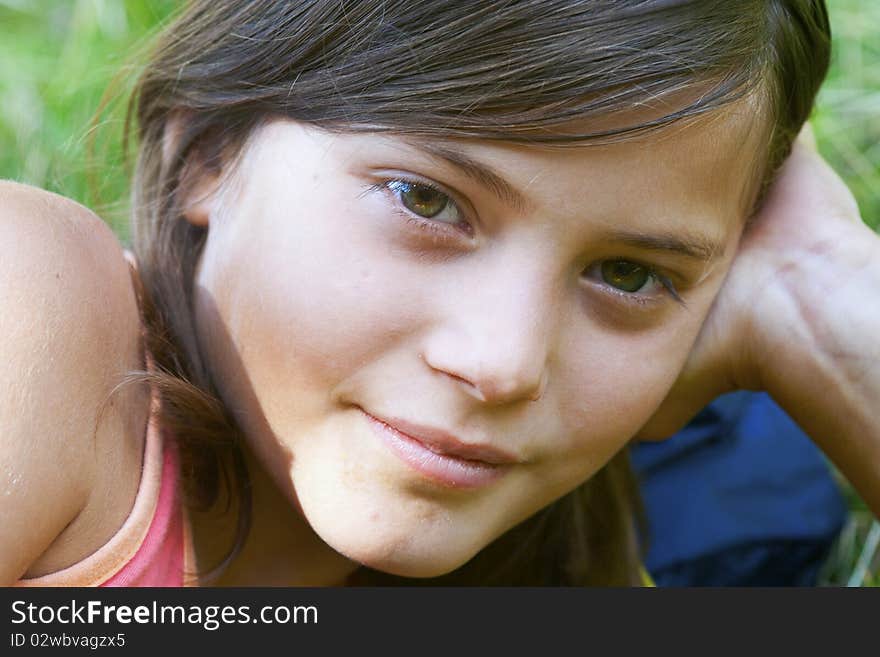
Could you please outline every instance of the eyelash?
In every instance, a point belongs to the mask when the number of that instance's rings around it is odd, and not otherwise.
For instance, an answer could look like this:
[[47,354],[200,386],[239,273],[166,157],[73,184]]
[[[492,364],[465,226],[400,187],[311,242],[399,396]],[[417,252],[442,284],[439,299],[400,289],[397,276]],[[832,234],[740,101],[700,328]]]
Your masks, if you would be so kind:
[[[426,180],[402,176],[392,177],[369,186],[367,191],[383,192],[393,198],[395,212],[410,224],[419,229],[429,233],[438,238],[448,239],[461,236],[450,235],[450,229],[471,238],[474,234],[473,226],[465,218],[465,212],[448,191],[438,185]],[[454,224],[419,216],[403,206],[395,190],[390,187],[395,183],[402,183],[429,189],[445,196],[463,219],[459,223]]]
[[[450,229],[473,238],[473,229],[470,223],[464,220],[455,225],[420,216],[403,206],[396,192],[391,186],[395,183],[402,183],[422,187],[444,195],[460,215],[465,216],[464,212],[448,191],[436,184],[424,179],[396,176],[368,186],[366,192],[381,192],[391,196],[394,202],[394,211],[409,224],[438,238],[448,240],[461,236],[450,235]],[[636,308],[643,308],[654,305],[658,302],[657,298],[624,291],[602,281],[601,286],[606,293]],[[639,265],[647,270],[652,279],[660,283],[666,294],[683,307],[686,305],[673,282],[655,267],[633,260],[619,258]],[[602,263],[592,264],[591,268]]]
[[[661,300],[656,297],[648,296],[636,293],[630,293],[619,289],[603,281],[599,283],[605,293],[613,296],[628,304],[637,308],[643,308],[655,305]],[[655,267],[633,260],[618,258],[638,265],[646,269],[650,277],[661,285],[666,294],[682,307],[686,307],[686,303],[679,293],[675,285],[670,278],[662,273]],[[586,271],[600,265],[606,261],[601,261],[590,266]]]

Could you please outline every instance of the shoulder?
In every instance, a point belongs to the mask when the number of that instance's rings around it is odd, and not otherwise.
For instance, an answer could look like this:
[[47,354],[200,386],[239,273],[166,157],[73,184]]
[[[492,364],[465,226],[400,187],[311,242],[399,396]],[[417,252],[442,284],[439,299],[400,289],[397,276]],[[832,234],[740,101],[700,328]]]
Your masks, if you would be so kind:
[[6,180],[0,180],[0,231],[7,235],[25,239],[46,238],[46,230],[60,238],[81,239],[89,235],[104,233],[106,237],[112,237],[112,232],[107,225],[89,209],[70,199],[48,191],[28,185]]
[[[69,354],[68,360],[89,353],[81,347],[106,345],[100,338],[115,336],[138,325],[138,314],[128,267],[121,245],[109,227],[91,211],[75,202],[51,193],[21,184],[0,181],[0,305],[4,310],[0,319],[3,324],[1,348],[11,349],[13,336],[28,343],[38,342],[44,354],[54,348]],[[59,348],[50,341],[61,337],[78,339]],[[97,335],[89,333],[89,329],[99,331]],[[88,362],[81,362],[83,366],[88,370]]]
[[[0,326],[0,463],[0,488],[5,492],[0,502],[0,584],[18,579],[89,506],[99,488],[111,488],[106,482],[107,463],[125,466],[129,462],[117,446],[123,433],[133,430],[129,423],[134,396],[114,406],[96,432],[97,412],[126,369],[139,367],[139,318],[127,264],[118,240],[107,225],[85,207],[57,195],[16,183],[0,181]],[[123,484],[120,497],[128,495]]]

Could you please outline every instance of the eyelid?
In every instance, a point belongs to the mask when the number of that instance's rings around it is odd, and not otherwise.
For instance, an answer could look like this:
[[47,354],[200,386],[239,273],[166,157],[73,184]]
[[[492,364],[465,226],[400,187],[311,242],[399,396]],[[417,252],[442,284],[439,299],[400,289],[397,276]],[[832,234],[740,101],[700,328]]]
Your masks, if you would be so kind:
[[663,270],[657,267],[632,258],[604,258],[591,264],[584,272],[589,272],[599,268],[605,262],[616,260],[630,262],[648,270],[651,277],[659,283],[661,290],[661,295],[649,295],[626,292],[606,283],[599,278],[593,278],[589,281],[596,286],[601,287],[606,294],[611,294],[627,303],[641,307],[655,304],[663,300],[667,296],[683,307],[687,306],[671,279]]
[[[368,187],[366,191],[379,191],[390,197],[393,211],[409,224],[418,229],[423,233],[430,234],[433,240],[439,240],[461,244],[463,239],[472,242],[476,231],[467,211],[461,208],[461,204],[454,194],[444,186],[429,179],[408,174],[392,175],[380,177],[380,181]],[[395,182],[399,182],[429,188],[446,196],[449,202],[453,204],[459,220],[453,223],[430,217],[424,217],[406,207],[400,199],[397,193],[390,185]]]
[[425,186],[447,195],[459,210],[466,221],[471,224],[475,224],[477,216],[476,209],[467,196],[455,188],[425,175],[398,170],[391,169],[377,171],[374,175],[381,185],[385,185],[390,182],[396,181]]

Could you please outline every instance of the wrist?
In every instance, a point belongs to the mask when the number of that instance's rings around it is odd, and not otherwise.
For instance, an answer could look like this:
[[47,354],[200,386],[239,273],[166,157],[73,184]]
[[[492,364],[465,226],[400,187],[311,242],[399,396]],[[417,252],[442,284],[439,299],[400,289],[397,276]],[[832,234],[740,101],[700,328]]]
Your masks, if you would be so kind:
[[791,394],[792,386],[802,386],[805,377],[831,384],[866,376],[873,378],[880,376],[880,343],[877,332],[880,321],[880,238],[862,223],[837,224],[827,238],[814,240],[808,248],[792,250],[775,273],[769,292],[779,321],[761,331],[757,353],[761,354],[760,376],[762,387],[772,395]]

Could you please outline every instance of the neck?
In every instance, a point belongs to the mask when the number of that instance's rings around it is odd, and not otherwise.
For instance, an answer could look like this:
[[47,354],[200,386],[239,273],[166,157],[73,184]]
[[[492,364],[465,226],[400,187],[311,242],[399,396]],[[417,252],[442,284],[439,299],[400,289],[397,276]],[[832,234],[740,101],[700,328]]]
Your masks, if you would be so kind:
[[[340,586],[358,568],[358,564],[344,557],[322,541],[292,502],[286,498],[247,449],[246,460],[251,479],[252,509],[250,530],[241,550],[216,579],[200,577],[200,585],[223,586]],[[205,513],[192,512],[192,532],[198,570],[207,572],[222,559],[234,540],[238,505],[232,504],[227,511],[213,509]]]

